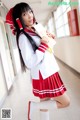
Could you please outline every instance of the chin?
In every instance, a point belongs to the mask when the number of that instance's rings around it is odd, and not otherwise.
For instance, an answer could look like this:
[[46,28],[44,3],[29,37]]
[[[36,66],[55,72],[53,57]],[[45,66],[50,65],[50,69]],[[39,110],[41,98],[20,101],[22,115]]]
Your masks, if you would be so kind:
[[34,24],[32,23],[30,24],[28,25],[31,26]]

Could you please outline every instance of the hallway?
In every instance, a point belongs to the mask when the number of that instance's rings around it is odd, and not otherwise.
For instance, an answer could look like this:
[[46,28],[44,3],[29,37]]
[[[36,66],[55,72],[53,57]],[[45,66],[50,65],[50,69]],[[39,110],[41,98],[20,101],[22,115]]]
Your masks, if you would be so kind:
[[[16,35],[20,34],[25,32],[32,37],[33,37],[32,40],[28,39],[30,43],[31,40],[33,42],[31,49],[32,52],[35,44],[36,48],[35,55],[33,57],[29,49],[24,51],[26,58],[26,62],[28,58],[28,56],[26,56],[31,54],[29,61],[32,62],[37,61],[37,49],[40,50],[41,48],[43,52],[48,49],[47,48],[42,46],[41,41],[43,40],[39,39],[40,44],[37,44],[38,40],[37,38],[39,35],[42,39],[46,35],[46,31],[48,31],[51,35],[52,36],[48,36],[52,38],[56,41],[56,44],[53,49],[52,44],[49,44],[49,40],[47,41],[50,49],[47,50],[54,51],[53,52],[59,65],[60,69],[59,73],[67,89],[67,93],[71,99],[71,103],[69,107],[61,109],[55,109],[52,111],[50,111],[50,120],[80,120],[80,53],[79,55],[80,47],[80,0],[44,0],[46,1],[40,0],[23,0],[25,1],[19,0],[13,0],[10,4],[8,0],[0,0],[0,120],[2,120],[1,116],[7,120],[11,117],[9,113],[10,111],[8,110],[12,109],[12,116],[11,120],[27,120],[27,115],[28,103],[29,99],[31,101],[39,102],[40,100],[33,95],[32,91],[32,87],[30,77],[30,71],[22,72],[22,68],[21,65],[22,65],[20,53],[21,52],[16,40]],[[54,62],[50,59],[46,59],[45,64],[45,71],[47,71],[46,76],[47,74],[52,71],[48,67],[52,67],[52,70],[55,69],[55,62]],[[33,116],[33,120],[41,120],[39,112],[34,110],[35,114]],[[19,3],[21,4],[18,4],[24,7],[18,7],[14,15],[17,17],[13,16],[14,6]],[[47,68],[47,65],[52,61],[54,64],[53,68],[50,64]],[[25,18],[26,22],[24,21],[23,14],[25,10],[26,20]],[[24,44],[23,48],[28,48],[28,44]],[[42,28],[38,26],[40,24],[36,24],[36,22],[41,24]],[[39,63],[42,61],[40,56],[38,54],[40,62]],[[36,25],[39,27],[38,30],[34,26]],[[44,67],[43,65],[42,71],[44,71]],[[27,16],[29,15],[33,16],[31,17]],[[24,41],[23,37],[22,39],[23,43]],[[1,113],[1,107],[3,111]],[[28,67],[27,63],[25,65]],[[25,9],[22,10],[22,8],[25,8]],[[20,11],[23,11],[23,12],[20,13]],[[15,22],[14,23],[14,18],[15,18]],[[28,6],[30,6],[29,8],[28,10]],[[26,30],[24,29],[28,30],[29,31],[25,31]],[[48,62],[47,64],[46,62],[47,60]],[[56,83],[59,84],[59,82]],[[27,23],[29,22],[30,24]],[[45,33],[44,35],[42,34]]]
[[[80,120],[80,75],[67,66],[63,63],[61,61],[57,60],[58,64],[60,68],[60,74],[62,79],[68,90],[67,92],[70,97],[71,101],[71,105],[65,109],[65,108],[57,110],[51,111],[50,114],[50,120]],[[27,104],[29,100],[38,101],[39,101],[39,99],[33,96],[31,88],[30,78],[29,75],[29,71],[26,71],[28,72],[18,75],[18,76],[15,81],[9,95],[8,95],[6,100],[2,108],[12,108],[12,119],[10,120],[27,120]],[[38,113],[35,114],[37,115],[35,120],[40,120],[39,117]]]

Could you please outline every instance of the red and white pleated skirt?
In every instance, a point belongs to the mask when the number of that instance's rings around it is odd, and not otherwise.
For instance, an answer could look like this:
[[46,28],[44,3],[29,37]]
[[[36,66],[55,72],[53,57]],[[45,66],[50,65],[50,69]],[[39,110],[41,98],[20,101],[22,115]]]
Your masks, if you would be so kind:
[[66,91],[66,88],[63,83],[58,72],[57,72],[54,74],[45,79],[43,79],[41,74],[39,71],[39,80],[32,79],[33,92],[34,96],[38,97],[42,99],[43,98],[47,98],[47,97],[51,98],[60,96],[61,95]]

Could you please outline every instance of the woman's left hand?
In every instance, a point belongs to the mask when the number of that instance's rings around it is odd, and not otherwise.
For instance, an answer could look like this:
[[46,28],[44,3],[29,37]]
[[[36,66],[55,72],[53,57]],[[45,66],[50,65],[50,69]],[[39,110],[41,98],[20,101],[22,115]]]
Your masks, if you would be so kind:
[[55,36],[51,33],[50,34],[47,30],[46,33],[48,36],[48,37],[52,37],[54,39]]

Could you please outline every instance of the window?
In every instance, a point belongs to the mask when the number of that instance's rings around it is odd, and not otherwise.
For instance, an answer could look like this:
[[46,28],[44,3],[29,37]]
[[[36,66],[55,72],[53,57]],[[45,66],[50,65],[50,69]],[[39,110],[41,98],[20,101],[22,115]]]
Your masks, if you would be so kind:
[[46,27],[49,32],[55,35],[54,22],[54,21],[53,17],[51,17],[48,22],[47,26]]
[[[67,12],[71,10],[71,6],[69,4],[67,5],[61,4],[63,5],[60,5],[54,13],[55,26],[56,28],[55,27],[56,31],[57,37],[69,36],[70,35],[68,21]],[[65,2],[67,1],[65,0],[64,0],[61,2]],[[71,0],[69,0],[67,2],[68,4],[70,1]]]

